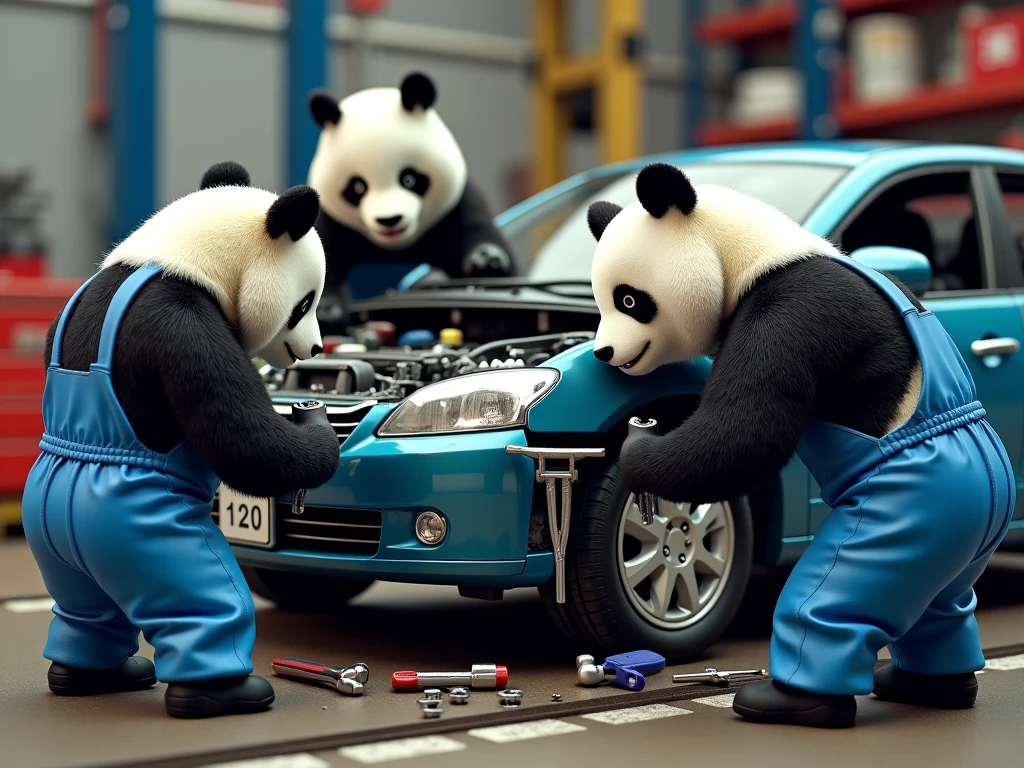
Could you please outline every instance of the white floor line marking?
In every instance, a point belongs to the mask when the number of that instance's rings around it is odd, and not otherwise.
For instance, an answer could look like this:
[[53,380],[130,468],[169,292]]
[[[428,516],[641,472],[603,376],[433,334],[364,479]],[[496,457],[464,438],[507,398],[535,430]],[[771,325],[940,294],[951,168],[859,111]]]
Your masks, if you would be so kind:
[[586,719],[612,725],[640,722],[682,715],[692,714],[692,711],[664,704],[647,705],[587,714],[580,716]]
[[491,727],[472,729],[468,731],[469,735],[496,743],[504,743],[583,731],[587,730],[584,726],[553,719],[542,720]]
[[260,758],[206,765],[202,768],[331,768],[329,763],[309,753],[298,753],[298,754]]
[[24,613],[48,611],[54,606],[54,601],[51,597],[40,598],[12,599],[4,602],[4,608],[13,613]]
[[990,669],[1004,671],[1024,668],[1024,654],[1017,655],[987,660],[985,665],[985,669]]
[[340,748],[337,753],[343,757],[364,764],[372,764],[421,756],[447,753],[465,750],[467,746],[463,743],[443,736],[425,736],[372,743]]
[[732,707],[735,692],[728,694],[723,694],[695,699],[691,700],[695,703],[699,703],[714,707],[723,708],[728,708]]

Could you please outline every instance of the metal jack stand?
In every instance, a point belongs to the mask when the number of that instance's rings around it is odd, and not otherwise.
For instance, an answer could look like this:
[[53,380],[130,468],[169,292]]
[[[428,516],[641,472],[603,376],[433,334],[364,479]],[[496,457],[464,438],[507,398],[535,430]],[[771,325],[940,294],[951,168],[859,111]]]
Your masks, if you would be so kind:
[[[544,482],[546,486],[548,520],[554,558],[555,574],[556,602],[562,605],[565,601],[565,556],[570,524],[571,502],[571,486],[578,478],[575,461],[589,457],[604,457],[605,449],[532,448],[527,446],[509,445],[505,447],[507,453],[526,455],[537,461],[536,478],[537,482]],[[549,469],[544,462],[550,460],[567,460],[568,465],[566,469]],[[555,480],[561,480],[561,510],[559,515],[555,484]]]

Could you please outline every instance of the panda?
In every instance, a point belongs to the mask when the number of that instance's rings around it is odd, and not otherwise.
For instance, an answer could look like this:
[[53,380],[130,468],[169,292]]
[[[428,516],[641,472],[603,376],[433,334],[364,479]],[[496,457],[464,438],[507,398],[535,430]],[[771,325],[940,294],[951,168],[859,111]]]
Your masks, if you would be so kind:
[[328,257],[327,285],[333,301],[344,299],[343,287],[357,265],[396,265],[406,271],[420,264],[429,264],[452,277],[514,275],[515,269],[509,246],[492,222],[492,216],[479,189],[468,178],[466,162],[458,143],[434,106],[437,90],[428,75],[413,72],[404,78],[399,87],[368,88],[339,101],[323,89],[311,93],[308,110],[322,130],[308,173],[308,184],[320,194],[322,212],[317,226]]
[[[854,726],[857,694],[924,706],[973,707],[978,688],[974,672],[984,666],[974,613],[973,585],[1005,533],[1016,500],[1012,467],[998,436],[988,423],[967,366],[937,318],[895,279],[859,264],[767,204],[722,186],[692,185],[683,171],[657,162],[642,168],[636,179],[637,200],[623,208],[601,200],[589,206],[586,219],[597,242],[592,268],[593,290],[600,314],[593,355],[630,376],[641,376],[665,364],[708,355],[714,360],[699,405],[688,419],[667,435],[628,437],[619,454],[620,475],[631,493],[649,492],[670,502],[705,503],[748,494],[772,481],[796,453],[804,461],[831,510],[789,577],[775,609],[768,679],[745,685],[734,698],[734,710],[749,721],[822,727]],[[874,674],[878,650],[888,645],[892,662]]]
[[[275,691],[266,679],[251,674],[255,628],[253,600],[232,551],[211,517],[213,498],[221,481],[243,494],[265,497],[323,485],[334,475],[339,457],[337,438],[321,408],[303,423],[293,423],[277,414],[252,359],[256,355],[282,368],[323,350],[316,312],[323,291],[326,257],[313,225],[320,210],[316,191],[301,185],[279,195],[253,187],[243,166],[223,162],[206,170],[199,189],[156,212],[108,254],[98,272],[82,286],[50,327],[46,343],[42,450],[28,478],[23,499],[24,532],[56,607],[43,655],[51,661],[47,682],[55,695],[75,696],[141,690],[163,681],[168,715],[189,718],[256,712],[271,706]],[[155,648],[155,664],[138,655],[140,631]]]

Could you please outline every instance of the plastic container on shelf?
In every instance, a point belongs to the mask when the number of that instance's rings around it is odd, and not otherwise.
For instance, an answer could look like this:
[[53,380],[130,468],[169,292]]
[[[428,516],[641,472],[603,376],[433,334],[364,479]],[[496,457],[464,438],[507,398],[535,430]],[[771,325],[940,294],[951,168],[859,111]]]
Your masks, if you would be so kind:
[[989,15],[991,11],[987,6],[977,3],[969,3],[958,9],[955,26],[948,32],[945,42],[945,54],[939,66],[937,80],[941,83],[949,85],[957,85],[962,84],[968,80],[968,70],[967,53],[969,28],[973,26]]
[[744,70],[736,74],[734,82],[735,94],[731,107],[731,119],[739,124],[748,124],[795,117],[800,112],[803,95],[803,77],[797,69],[789,67],[762,67]]
[[984,14],[976,13],[961,20],[966,53],[968,80],[972,82],[982,82],[996,80],[1019,80],[1024,77],[1024,6],[1017,5]]
[[852,93],[855,101],[866,104],[897,100],[916,91],[923,84],[923,55],[921,35],[917,20],[907,14],[870,14],[854,19],[849,25],[849,50],[852,80]]

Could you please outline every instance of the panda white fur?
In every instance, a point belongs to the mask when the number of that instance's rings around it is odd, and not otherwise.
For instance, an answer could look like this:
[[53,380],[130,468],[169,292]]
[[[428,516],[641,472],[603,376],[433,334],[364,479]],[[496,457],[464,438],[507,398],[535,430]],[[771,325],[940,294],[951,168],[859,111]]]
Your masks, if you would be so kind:
[[[248,172],[234,162],[212,166],[203,177],[201,189],[169,204],[141,225],[105,258],[100,272],[75,305],[65,331],[60,365],[85,372],[96,358],[103,318],[116,289],[138,267],[149,262],[163,267],[163,274],[147,283],[128,309],[116,342],[113,377],[115,392],[138,439],[150,449],[165,454],[186,438],[222,482],[253,496],[270,496],[322,485],[333,476],[338,460],[338,442],[333,430],[321,423],[293,424],[276,413],[251,357],[258,356],[280,368],[323,351],[315,310],[323,292],[326,258],[313,226],[320,209],[315,191],[300,185],[279,195],[251,187]],[[44,361],[49,361],[57,320],[49,330]]]
[[[863,278],[827,257],[842,255],[830,242],[811,233],[768,204],[722,186],[692,185],[680,169],[661,163],[647,166],[637,175],[637,201],[623,208],[606,201],[591,204],[587,221],[598,243],[592,266],[593,291],[601,314],[593,354],[630,375],[643,375],[664,364],[710,355],[715,359],[697,410],[680,426],[663,437],[628,440],[619,458],[626,487],[678,502],[706,503],[748,494],[772,479],[792,459],[807,419],[823,419],[879,438],[911,417],[920,395],[921,372],[913,342],[893,305]],[[917,298],[899,285],[919,309]]]
[[317,226],[328,255],[328,291],[336,291],[356,263],[397,261],[433,264],[453,277],[481,274],[511,275],[514,268],[507,243],[495,227],[481,193],[469,179],[465,159],[457,141],[435,108],[436,88],[425,74],[413,73],[405,77],[399,88],[368,88],[339,101],[322,89],[310,95],[309,110],[322,129],[307,181],[320,195],[322,214]]

